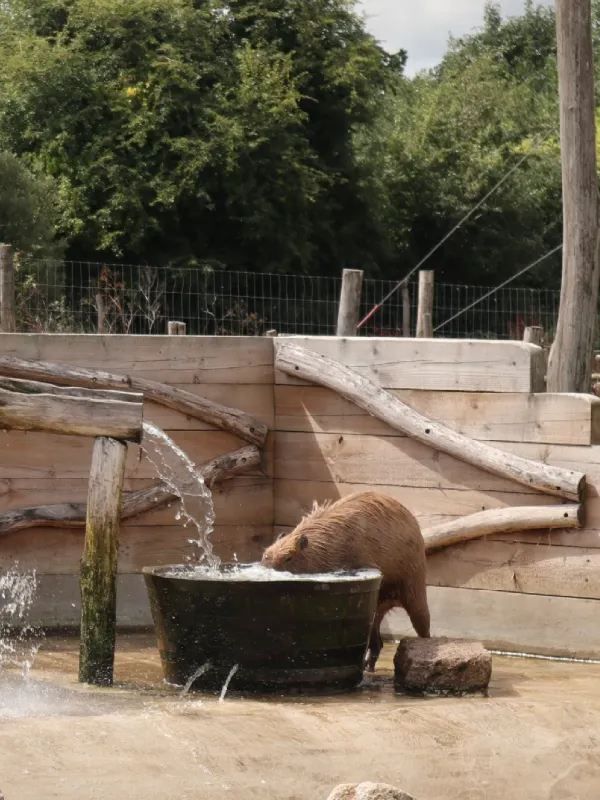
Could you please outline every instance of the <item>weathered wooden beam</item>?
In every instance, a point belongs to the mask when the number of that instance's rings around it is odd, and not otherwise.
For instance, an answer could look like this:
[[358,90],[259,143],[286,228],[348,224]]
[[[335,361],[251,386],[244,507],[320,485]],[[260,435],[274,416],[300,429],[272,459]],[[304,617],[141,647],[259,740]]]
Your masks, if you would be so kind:
[[585,474],[555,467],[507,453],[483,442],[473,440],[446,427],[420,414],[377,384],[338,362],[293,344],[281,343],[276,354],[276,367],[285,373],[332,389],[391,426],[427,445],[485,470],[542,492],[580,502],[582,498],[585,484]]
[[421,338],[433,338],[433,311],[434,289],[434,270],[419,270],[418,295],[417,320],[416,325],[416,337]]
[[108,437],[98,437],[94,445],[89,483],[84,551],[81,564],[81,628],[79,678],[81,682],[104,686],[112,685],[113,675],[116,617],[116,584],[120,514],[127,447],[124,443]]
[[142,392],[145,398],[183,413],[203,420],[220,428],[228,431],[253,444],[261,446],[267,438],[267,426],[253,417],[237,409],[230,408],[198,396],[184,390],[134,375],[124,375],[83,368],[76,368],[50,362],[32,361],[4,355],[0,360],[0,373],[6,376],[51,382],[60,385],[75,386],[94,389],[100,388]]
[[92,389],[56,385],[46,382],[6,377],[0,374],[0,389],[25,394],[50,394],[58,396],[84,399],[118,401],[125,403],[143,403],[143,394],[138,392]]
[[491,535],[529,530],[569,529],[582,527],[583,507],[578,505],[557,505],[553,506],[526,506],[492,509],[476,513],[423,529],[422,533],[425,541],[425,547],[428,552],[459,543]]
[[[0,513],[0,536],[13,532],[34,527],[73,529],[82,527],[86,521],[86,503],[78,502],[64,502],[56,504],[12,509]],[[254,446],[248,446],[238,450],[219,456],[199,467],[199,471],[209,487],[260,465],[262,453]],[[148,488],[124,494],[121,515],[121,519],[128,519],[160,507],[176,499],[175,495],[161,482]]]
[[0,389],[0,428],[37,431],[97,437],[105,436],[121,440],[138,442],[142,439],[143,406],[141,402],[124,402],[113,400],[104,400],[66,396],[55,396],[51,393],[32,395]]
[[7,244],[0,244],[0,330],[5,333],[16,331],[15,292],[15,270],[12,246]]
[[336,336],[355,336],[357,332],[357,328],[360,317],[360,306],[364,271],[357,269],[345,269],[343,270],[336,331]]

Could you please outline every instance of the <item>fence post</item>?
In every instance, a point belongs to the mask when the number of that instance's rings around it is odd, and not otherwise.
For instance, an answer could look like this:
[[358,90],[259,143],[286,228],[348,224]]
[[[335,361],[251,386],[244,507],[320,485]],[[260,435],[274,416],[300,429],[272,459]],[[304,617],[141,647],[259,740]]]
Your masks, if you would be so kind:
[[112,685],[113,675],[116,617],[116,589],[118,542],[122,494],[127,446],[124,442],[106,437],[97,437],[94,444],[89,480],[84,551],[81,563],[81,632],[79,674],[80,682],[104,686]]
[[186,335],[186,323],[178,321],[168,321],[167,325],[168,331],[168,335]]
[[543,339],[543,328],[540,326],[529,326],[524,329],[523,341],[527,343],[531,343],[542,347]]
[[410,324],[410,314],[411,316],[409,285],[407,281],[402,286],[402,333],[403,337],[409,338],[411,329]]
[[106,326],[105,322],[106,318],[106,311],[104,301],[104,297],[102,292],[97,292],[95,296],[96,307],[97,315],[97,330],[100,335],[106,332]]
[[13,253],[11,245],[5,244],[0,244],[0,330],[5,333],[14,332],[16,329],[15,296],[14,263]]
[[433,338],[433,322],[434,276],[434,270],[421,270],[419,273],[416,336],[420,338]]
[[363,275],[363,270],[353,269],[343,269],[342,284],[339,303],[336,336],[355,336],[357,332],[357,327],[360,316],[360,305],[362,289]]

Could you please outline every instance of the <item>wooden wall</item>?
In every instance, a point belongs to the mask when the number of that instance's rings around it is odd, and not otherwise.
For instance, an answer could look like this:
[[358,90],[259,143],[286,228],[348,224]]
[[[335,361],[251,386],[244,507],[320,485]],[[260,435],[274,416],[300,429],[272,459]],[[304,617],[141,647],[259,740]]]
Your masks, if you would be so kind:
[[[582,531],[512,534],[456,546],[428,557],[433,633],[478,637],[507,649],[600,657],[600,430],[600,400],[590,396],[542,394],[544,365],[540,348],[519,343],[436,340],[300,338],[293,340],[360,370],[421,411],[466,434],[527,457],[584,471],[588,477],[587,523]],[[293,527],[314,502],[373,487],[396,497],[414,512],[423,526],[488,508],[560,502],[466,465],[403,436],[331,392],[273,371],[273,348],[286,339],[250,338],[21,335],[0,334],[1,353],[136,374],[182,387],[256,415],[272,429],[262,470],[215,488],[217,524],[213,540],[223,558],[255,559],[277,531]],[[11,432],[0,434],[0,508],[85,499],[92,442],[82,438]],[[35,528],[0,538],[0,569],[19,561],[22,568],[36,568],[39,578],[38,622],[67,624],[78,623],[78,564],[82,543],[82,532]],[[119,617],[122,624],[147,624],[150,618],[139,570],[142,565],[179,562],[189,553],[188,533],[174,521],[174,509],[165,508],[126,523],[120,536]],[[144,416],[159,425],[198,463],[243,444],[234,437],[178,413],[148,404]],[[154,479],[137,447],[130,447],[126,489],[143,487]],[[388,616],[387,631],[395,636],[409,630],[403,611]]]
[[[455,546],[428,556],[428,582],[434,634],[480,637],[502,648],[600,657],[600,400],[592,396],[538,394],[543,367],[540,350],[520,343],[456,342],[440,340],[360,340],[310,339],[305,345],[362,371],[420,411],[472,437],[527,457],[588,473],[588,518],[583,531],[510,534]],[[423,527],[489,508],[562,502],[489,474],[403,436],[328,390],[304,384],[275,372],[275,530],[288,530],[314,500],[335,499],[348,493],[374,487],[397,498],[415,514]],[[403,611],[388,615],[386,631],[395,637],[411,630]]]
[[[122,373],[132,373],[179,387],[251,413],[273,428],[273,361],[271,340],[262,338],[130,336],[35,335],[5,334],[0,336],[1,354],[58,362]],[[85,501],[92,446],[92,439],[25,432],[0,432],[0,505],[2,509],[70,500]],[[83,531],[39,528],[12,533],[0,539],[0,569],[18,561],[22,569],[36,569],[40,583],[35,613],[39,622],[69,624],[78,622],[79,604],[77,575],[83,540]],[[146,624],[151,620],[139,572],[143,565],[180,563],[190,553],[189,532],[174,520],[175,507],[166,507],[125,522],[122,529],[119,558],[119,616],[121,623]],[[273,536],[272,445],[269,439],[262,469],[215,486],[214,497],[217,524],[213,536],[218,553],[227,560],[236,553],[241,560],[256,558]],[[246,444],[234,436],[177,412],[149,403],[144,405],[144,418],[162,427],[196,464]],[[153,469],[136,445],[129,445],[125,489],[130,491],[152,484],[156,479]]]

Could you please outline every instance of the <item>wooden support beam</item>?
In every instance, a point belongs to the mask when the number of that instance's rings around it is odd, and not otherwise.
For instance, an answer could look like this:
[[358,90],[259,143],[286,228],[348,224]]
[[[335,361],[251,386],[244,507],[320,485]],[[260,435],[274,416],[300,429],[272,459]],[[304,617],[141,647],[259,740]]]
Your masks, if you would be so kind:
[[360,317],[360,306],[362,290],[363,276],[364,274],[362,270],[354,269],[343,269],[342,282],[339,304],[336,333],[337,336],[355,336],[357,332],[357,327]]
[[[73,529],[85,525],[87,508],[86,503],[74,502],[64,502],[48,505],[11,509],[0,513],[0,536],[13,532],[35,527]],[[261,452],[254,446],[248,446],[238,450],[216,457],[198,468],[209,488],[217,483],[234,477],[260,465],[261,461]],[[122,520],[134,517],[162,506],[177,498],[162,482],[148,488],[124,494],[121,515]]]
[[49,394],[64,397],[105,401],[116,401],[124,403],[134,403],[143,404],[143,393],[111,390],[89,389],[76,387],[60,386],[40,381],[34,381],[7,377],[0,375],[0,389],[25,394]]
[[411,315],[410,296],[409,284],[406,281],[402,286],[401,293],[402,291],[402,307],[403,311],[402,320],[402,335],[406,338],[410,338],[411,332],[411,323],[410,319]]
[[454,431],[420,414],[377,384],[338,362],[293,344],[282,343],[277,350],[276,368],[290,375],[332,389],[391,426],[427,445],[487,471],[545,493],[581,502],[585,484],[585,475],[579,472],[553,467],[502,451],[484,442],[476,441]]
[[34,395],[0,389],[0,428],[37,431],[96,437],[104,436],[122,440],[139,442],[142,438],[143,408],[142,402],[128,402],[67,396],[56,396],[50,392],[52,387],[48,386],[47,393]]
[[131,390],[142,392],[145,398],[180,412],[203,420],[220,428],[228,431],[253,444],[260,446],[265,442],[267,434],[267,426],[253,417],[237,409],[230,408],[203,398],[181,389],[132,375],[124,375],[83,368],[76,368],[50,362],[24,360],[10,356],[1,356],[0,361],[0,374],[12,377],[51,382],[60,385],[75,386],[94,389],[113,389],[125,391]]
[[432,551],[455,544],[490,535],[530,530],[570,529],[582,527],[583,507],[578,505],[557,505],[553,506],[521,506],[510,508],[491,509],[455,519],[438,525],[423,529],[426,551]]
[[116,618],[116,584],[119,524],[127,445],[112,438],[100,437],[94,443],[89,483],[84,551],[81,564],[81,629],[79,675],[80,682],[103,686],[113,685],[113,672]]
[[417,317],[416,330],[416,337],[421,338],[433,338],[433,311],[434,289],[434,270],[419,270],[418,297]]
[[1,332],[7,333],[16,331],[15,292],[15,284],[13,251],[11,246],[7,244],[0,244],[0,328]]

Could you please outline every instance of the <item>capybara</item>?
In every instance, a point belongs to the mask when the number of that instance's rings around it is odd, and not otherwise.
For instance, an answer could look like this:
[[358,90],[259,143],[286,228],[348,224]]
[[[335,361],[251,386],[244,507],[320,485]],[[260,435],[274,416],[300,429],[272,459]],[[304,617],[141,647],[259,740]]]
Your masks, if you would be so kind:
[[397,501],[391,497],[372,491],[347,496],[333,503],[319,506],[315,503],[311,512],[305,516],[293,531],[277,539],[263,554],[262,565],[294,573],[318,573],[343,569],[376,568],[383,574],[375,619],[373,624],[366,663],[369,670],[373,670],[382,647],[380,624],[385,614],[393,607],[404,607],[418,636],[430,637],[430,618],[426,593],[426,561],[424,543],[418,523],[411,513]]

